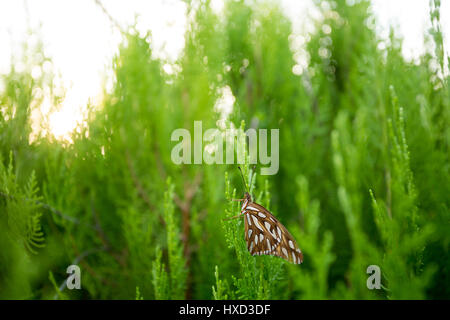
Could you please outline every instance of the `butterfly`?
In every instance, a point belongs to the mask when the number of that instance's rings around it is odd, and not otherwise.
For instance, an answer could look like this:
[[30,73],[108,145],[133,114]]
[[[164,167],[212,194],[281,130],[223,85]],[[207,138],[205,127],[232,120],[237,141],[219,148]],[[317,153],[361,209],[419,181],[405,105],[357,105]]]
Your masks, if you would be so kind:
[[[252,198],[247,189],[242,199],[232,199],[232,201],[237,201],[242,202],[241,209],[241,213],[237,216],[228,218],[224,220],[244,217],[245,225],[245,239],[247,244],[247,248],[251,255],[271,255],[280,257],[294,264],[301,264],[303,261],[303,255],[294,238],[284,226],[276,219],[272,213],[262,206],[252,201]],[[241,170],[238,166],[245,186],[245,180]]]

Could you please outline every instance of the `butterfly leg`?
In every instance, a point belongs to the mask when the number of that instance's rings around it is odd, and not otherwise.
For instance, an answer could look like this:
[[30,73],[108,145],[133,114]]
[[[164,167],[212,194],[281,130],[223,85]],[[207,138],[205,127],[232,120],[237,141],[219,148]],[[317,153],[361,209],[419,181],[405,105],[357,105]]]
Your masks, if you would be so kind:
[[231,199],[228,201],[240,201],[238,202],[245,200],[243,199]]
[[244,216],[244,214],[240,214],[238,215],[233,217],[229,217],[224,219],[221,219],[224,221],[234,219],[239,218]]

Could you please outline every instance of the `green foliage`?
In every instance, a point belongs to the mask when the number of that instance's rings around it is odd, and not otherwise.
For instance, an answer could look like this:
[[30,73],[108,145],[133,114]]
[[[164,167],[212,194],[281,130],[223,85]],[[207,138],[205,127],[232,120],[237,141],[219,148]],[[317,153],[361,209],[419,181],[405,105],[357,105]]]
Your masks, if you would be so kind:
[[170,271],[169,278],[169,297],[172,299],[182,299],[184,296],[186,279],[185,262],[183,255],[183,246],[181,242],[178,224],[174,216],[174,208],[173,197],[174,187],[169,178],[167,182],[168,188],[164,195],[164,216],[166,227],[166,234],[168,262],[168,267]]
[[141,295],[139,288],[140,287],[136,287],[136,300],[144,300],[144,299]]
[[302,253],[309,258],[304,262],[304,271],[294,267],[288,269],[291,279],[295,280],[294,290],[293,294],[300,297],[305,296],[311,299],[323,299],[327,297],[329,287],[328,283],[329,271],[331,264],[335,259],[335,255],[332,252],[333,236],[329,230],[325,231],[322,238],[319,233],[320,223],[320,205],[319,201],[310,199],[308,180],[303,176],[299,176],[296,181],[298,186],[298,192],[296,199],[303,216],[303,229],[297,228],[292,230],[293,234],[296,238],[301,239]]
[[[187,25],[184,50],[176,61],[169,62],[155,56],[150,33],[142,37],[132,26],[124,35],[113,62],[114,83],[100,105],[90,106],[87,121],[71,134],[71,142],[54,140],[45,119],[35,126],[44,95],[50,95],[54,110],[60,106],[64,91],[55,86],[53,72],[43,72],[40,78],[30,76],[32,68],[51,64],[41,44],[36,47],[25,46],[22,58],[12,62],[10,73],[1,76],[0,95],[0,298],[17,299],[430,299],[449,299],[450,263],[449,87],[448,66],[441,28],[440,1],[430,2],[431,28],[426,35],[426,52],[413,63],[402,57],[402,42],[392,29],[389,39],[380,39],[375,32],[376,20],[369,11],[369,1],[315,1],[319,16],[314,22],[315,29],[302,35],[293,34],[290,21],[274,1],[227,1],[219,16],[207,1],[187,2]],[[240,214],[239,204],[228,200],[241,197],[245,191],[236,165],[173,164],[171,133],[178,128],[188,128],[192,139],[194,121],[202,121],[203,129],[235,129],[245,156],[243,171],[249,189],[255,201],[269,209],[295,237],[305,257],[300,267],[273,256],[251,256],[246,248],[243,219],[222,220]],[[280,171],[274,176],[261,176],[249,163],[245,129],[279,129]],[[60,290],[70,264],[79,264],[82,274],[82,290]],[[370,264],[380,266],[382,290],[368,290],[366,283]],[[230,115],[215,108],[225,92],[232,92],[234,105]],[[171,64],[174,74],[165,73],[165,64]],[[20,71],[15,66],[19,61],[27,67]]]
[[37,249],[44,247],[44,235],[41,229],[40,221],[42,214],[40,210],[41,205],[40,202],[41,198],[38,194],[38,188],[35,174],[33,171],[25,186],[20,186],[17,181],[14,171],[12,153],[11,153],[8,167],[3,166],[3,161],[0,161],[0,183],[2,187],[0,192],[4,199],[4,208],[1,210],[7,214],[4,218],[8,226],[8,233],[12,239],[22,242],[24,246],[30,253],[37,254]]
[[54,288],[54,289],[56,293],[56,297],[60,300],[68,300],[68,297],[62,292],[58,286],[54,277],[53,273],[50,270],[49,275],[49,279]]
[[152,271],[153,277],[154,295],[156,300],[165,300],[169,299],[169,288],[168,277],[166,272],[164,263],[161,262],[162,252],[158,247],[157,251],[156,258],[153,263]]
[[226,280],[220,280],[219,277],[219,268],[216,264],[215,271],[216,287],[212,286],[213,296],[215,300],[227,300],[228,296],[226,293],[228,284]]

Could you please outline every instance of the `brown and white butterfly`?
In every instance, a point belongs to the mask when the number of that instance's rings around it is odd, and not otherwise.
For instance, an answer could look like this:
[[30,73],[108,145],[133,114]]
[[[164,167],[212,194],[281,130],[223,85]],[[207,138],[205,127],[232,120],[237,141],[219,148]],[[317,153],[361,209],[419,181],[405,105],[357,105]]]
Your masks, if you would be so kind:
[[251,255],[271,255],[280,257],[294,264],[301,264],[303,261],[303,255],[292,235],[288,231],[267,209],[253,201],[249,193],[245,192],[243,199],[232,199],[235,201],[242,201],[241,214],[235,217],[227,218],[230,219],[244,217],[245,221],[245,239],[247,244],[247,248]]

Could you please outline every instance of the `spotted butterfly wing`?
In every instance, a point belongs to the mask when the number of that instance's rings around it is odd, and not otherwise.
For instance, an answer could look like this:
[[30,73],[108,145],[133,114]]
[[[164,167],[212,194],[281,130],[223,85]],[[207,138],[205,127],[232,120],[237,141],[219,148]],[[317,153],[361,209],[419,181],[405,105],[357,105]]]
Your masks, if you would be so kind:
[[272,255],[280,257],[294,264],[299,264],[303,262],[303,257],[302,253],[293,237],[283,225],[266,209],[262,206],[253,202],[249,193],[245,193],[240,213],[244,215],[245,223],[245,238],[249,252],[253,255]]

